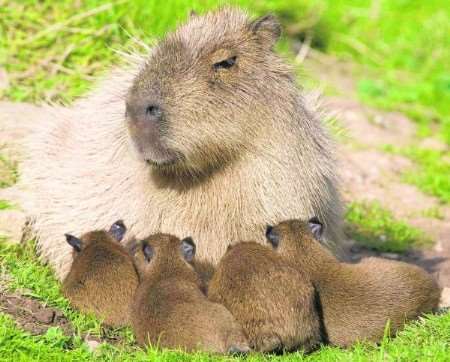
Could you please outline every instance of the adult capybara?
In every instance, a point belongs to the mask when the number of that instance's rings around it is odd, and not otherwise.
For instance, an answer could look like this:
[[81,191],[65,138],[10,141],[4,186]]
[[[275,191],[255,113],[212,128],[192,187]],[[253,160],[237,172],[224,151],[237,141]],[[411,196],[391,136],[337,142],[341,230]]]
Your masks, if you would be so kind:
[[70,268],[71,250],[61,235],[106,227],[118,218],[122,218],[137,239],[158,231],[191,236],[198,242],[198,260],[217,263],[232,240],[254,240],[264,243],[264,224],[317,213],[327,226],[329,240],[339,240],[341,228],[341,203],[337,192],[336,168],[332,145],[314,108],[298,87],[291,69],[273,49],[280,34],[280,25],[271,14],[254,20],[238,9],[226,8],[200,16],[194,16],[163,39],[141,59],[140,63],[117,71],[102,83],[96,91],[69,107],[55,110],[45,123],[36,124],[28,144],[27,157],[21,168],[22,187],[26,188],[24,206],[33,219],[40,252],[53,266],[61,278]]
[[325,334],[330,344],[346,347],[358,341],[382,342],[388,320],[391,334],[402,328],[405,322],[437,308],[440,297],[440,289],[434,279],[427,272],[416,266],[401,262],[372,257],[363,260],[357,264],[340,263],[319,241],[324,227],[317,217],[313,217],[309,221],[293,220],[284,221],[273,227],[269,226],[266,233],[268,239],[280,256],[286,257],[286,261],[308,275],[317,290]]

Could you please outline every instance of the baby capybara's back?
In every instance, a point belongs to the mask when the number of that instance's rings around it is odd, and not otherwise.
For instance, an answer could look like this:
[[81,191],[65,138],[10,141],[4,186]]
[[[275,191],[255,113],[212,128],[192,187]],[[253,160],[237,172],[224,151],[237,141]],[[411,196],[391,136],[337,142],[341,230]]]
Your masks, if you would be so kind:
[[331,344],[346,347],[363,340],[377,343],[381,342],[388,325],[390,335],[394,334],[403,327],[406,321],[415,319],[425,313],[430,313],[439,305],[440,289],[433,277],[419,267],[398,261],[392,261],[379,258],[368,258],[357,264],[340,263],[320,242],[323,225],[318,218],[314,217],[309,220],[286,220],[269,229],[266,235],[269,240],[277,241],[274,250],[282,257],[290,261],[300,270],[305,272],[311,279],[315,286],[320,303],[327,340]]
[[144,240],[135,257],[142,281],[137,290],[132,308],[132,324],[139,345],[152,345],[164,348],[179,349],[190,351],[195,351],[199,350],[217,353],[228,353],[247,352],[249,349],[241,328],[235,321],[230,313],[224,306],[208,301],[201,289],[202,284],[192,265],[195,252],[195,245],[190,237],[180,240],[174,236],[166,234],[156,234]]
[[413,265],[402,262],[387,260],[379,258],[368,258],[358,264],[353,266],[355,274],[359,274],[364,269],[370,276],[370,280],[378,287],[380,295],[384,296],[383,301],[380,306],[380,312],[384,312],[389,316],[401,315],[398,320],[392,316],[391,321],[395,327],[401,326],[405,320],[415,319],[424,313],[431,312],[436,309],[439,303],[441,291],[435,279],[418,266]]
[[238,322],[242,325],[244,332],[249,339],[250,347],[259,351],[290,350],[300,347],[309,350],[320,342],[320,326],[319,319],[315,306],[314,288],[307,278],[285,263],[271,250],[259,244],[252,242],[242,242],[230,248],[222,259],[209,285],[208,296],[210,300],[223,304],[229,309]]
[[164,348],[180,349],[190,352],[199,350],[218,353],[228,353],[235,346],[246,346],[246,341],[242,334],[241,329],[229,312],[221,305],[207,301],[196,285],[184,280],[168,279],[157,284],[140,286],[136,294],[132,322],[138,343],[142,345],[152,345]]
[[117,232],[117,228],[124,228],[123,224],[119,222],[120,226],[115,222],[109,231],[95,231],[84,234],[80,239],[68,234],[66,239],[74,249],[74,260],[69,273],[63,283],[63,293],[69,300],[72,306],[84,312],[93,313],[107,324],[113,326],[123,326],[129,324],[129,310],[133,296],[138,284],[138,276],[131,257],[125,249],[118,243],[126,230]]

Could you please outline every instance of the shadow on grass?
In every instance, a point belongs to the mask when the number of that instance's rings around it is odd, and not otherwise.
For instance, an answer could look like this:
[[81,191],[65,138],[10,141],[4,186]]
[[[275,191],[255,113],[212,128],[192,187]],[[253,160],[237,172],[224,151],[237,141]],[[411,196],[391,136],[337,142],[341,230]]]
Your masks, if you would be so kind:
[[441,254],[430,249],[434,242],[421,230],[410,226],[407,222],[397,219],[387,210],[382,207],[379,203],[373,202],[354,202],[348,205],[347,211],[345,216],[346,222],[346,236],[356,243],[344,250],[343,259],[348,262],[356,262],[365,257],[376,256],[407,262],[420,266],[430,273],[435,273],[439,274],[441,264],[448,261],[448,255]]

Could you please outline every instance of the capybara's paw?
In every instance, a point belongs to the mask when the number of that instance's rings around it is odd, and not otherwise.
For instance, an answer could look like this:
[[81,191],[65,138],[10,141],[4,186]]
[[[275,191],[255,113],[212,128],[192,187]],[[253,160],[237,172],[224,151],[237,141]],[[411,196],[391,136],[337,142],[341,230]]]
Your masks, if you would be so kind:
[[282,342],[279,336],[275,334],[261,334],[257,336],[251,341],[250,342],[250,347],[255,350],[261,352],[267,352],[278,351],[282,349]]
[[251,350],[249,346],[245,345],[231,345],[228,350],[228,354],[233,355],[244,355],[248,354]]

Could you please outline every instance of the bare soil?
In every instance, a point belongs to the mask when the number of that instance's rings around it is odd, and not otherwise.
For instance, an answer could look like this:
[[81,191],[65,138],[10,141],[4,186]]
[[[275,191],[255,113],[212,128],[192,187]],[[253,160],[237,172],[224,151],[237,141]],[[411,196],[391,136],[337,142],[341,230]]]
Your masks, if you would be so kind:
[[55,308],[49,307],[30,297],[17,293],[9,293],[4,291],[0,295],[0,311],[11,316],[21,328],[33,335],[40,335],[45,334],[48,329],[52,327],[60,327],[63,332],[67,335],[73,335],[73,329],[71,324],[61,311]]

